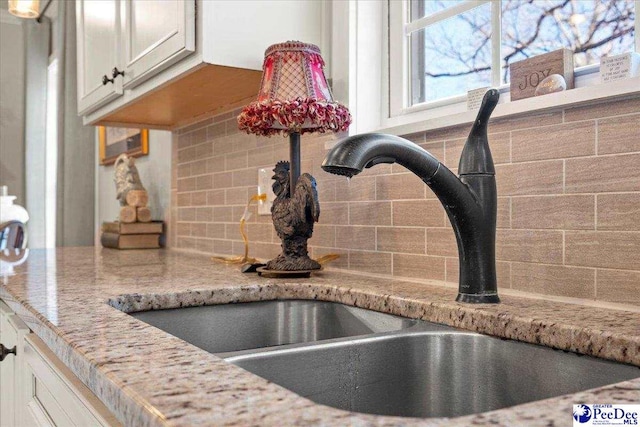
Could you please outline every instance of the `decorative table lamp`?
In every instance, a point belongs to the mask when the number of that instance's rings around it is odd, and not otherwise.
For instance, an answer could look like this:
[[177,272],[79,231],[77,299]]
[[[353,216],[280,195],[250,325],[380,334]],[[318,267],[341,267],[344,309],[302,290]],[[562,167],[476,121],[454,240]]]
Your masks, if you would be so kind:
[[265,53],[261,86],[257,101],[246,106],[238,117],[239,129],[257,135],[270,136],[281,133],[290,137],[290,162],[282,161],[277,163],[274,169],[274,192],[276,196],[272,208],[272,219],[277,232],[282,241],[282,254],[267,263],[265,270],[285,274],[320,269],[320,264],[307,256],[307,241],[313,233],[313,223],[319,219],[319,208],[315,179],[307,173],[300,175],[300,135],[304,133],[334,131],[345,131],[351,123],[351,115],[346,107],[334,101],[323,71],[324,63],[318,46],[295,41],[271,45]]

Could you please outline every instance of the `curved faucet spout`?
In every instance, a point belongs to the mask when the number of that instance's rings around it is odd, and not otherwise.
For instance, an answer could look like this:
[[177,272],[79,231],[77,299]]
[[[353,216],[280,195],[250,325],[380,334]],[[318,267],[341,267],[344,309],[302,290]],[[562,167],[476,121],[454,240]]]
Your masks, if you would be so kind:
[[373,133],[353,136],[339,142],[327,155],[321,167],[327,172],[350,177],[359,173],[364,169],[380,163],[397,163],[407,168],[423,180],[434,192],[443,205],[453,227],[457,242],[460,267],[459,292],[457,302],[498,303],[495,261],[495,246],[497,199],[494,165],[488,145],[486,128],[490,115],[497,103],[499,95],[496,90],[489,90],[486,95],[463,151],[459,169],[461,174],[460,179],[427,151],[407,140],[396,136]]

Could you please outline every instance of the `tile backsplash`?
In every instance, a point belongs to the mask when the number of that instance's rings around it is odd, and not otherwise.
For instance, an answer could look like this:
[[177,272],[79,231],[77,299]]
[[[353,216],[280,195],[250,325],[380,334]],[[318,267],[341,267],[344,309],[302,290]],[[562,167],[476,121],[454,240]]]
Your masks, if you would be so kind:
[[[531,293],[582,298],[636,305],[640,304],[640,98],[629,99],[494,120],[489,125],[489,140],[497,170],[498,200],[497,262],[499,289],[510,288]],[[458,261],[454,234],[442,207],[429,188],[400,165],[378,165],[349,180],[326,173],[319,168],[327,150],[337,138],[333,135],[303,135],[302,140],[302,172],[310,172],[317,180],[322,211],[309,244],[312,257],[336,252],[342,256],[330,266],[369,273],[458,282]],[[215,254],[243,254],[243,243],[237,227],[247,201],[257,190],[258,167],[273,168],[276,161],[288,159],[288,139],[281,137],[263,138],[238,132],[235,111],[214,117],[174,132],[172,161],[173,173],[170,244],[177,247]],[[455,172],[470,124],[404,136],[432,153]],[[281,246],[268,216],[258,216],[254,205],[248,225],[251,256],[267,259],[278,255]]]

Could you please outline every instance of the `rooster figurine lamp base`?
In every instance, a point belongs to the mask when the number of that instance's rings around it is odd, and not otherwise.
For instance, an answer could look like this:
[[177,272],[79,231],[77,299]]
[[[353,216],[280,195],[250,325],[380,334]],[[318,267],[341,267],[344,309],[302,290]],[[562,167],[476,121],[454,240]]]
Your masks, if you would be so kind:
[[321,268],[320,264],[308,256],[307,241],[312,236],[314,223],[318,221],[320,210],[315,179],[308,173],[300,174],[300,134],[294,131],[290,136],[290,162],[282,161],[277,163],[274,169],[274,177],[273,190],[276,196],[272,206],[272,219],[277,233],[282,242],[282,252],[275,258],[266,263],[266,268],[262,271],[274,273],[281,272],[289,276],[291,272],[317,270]]

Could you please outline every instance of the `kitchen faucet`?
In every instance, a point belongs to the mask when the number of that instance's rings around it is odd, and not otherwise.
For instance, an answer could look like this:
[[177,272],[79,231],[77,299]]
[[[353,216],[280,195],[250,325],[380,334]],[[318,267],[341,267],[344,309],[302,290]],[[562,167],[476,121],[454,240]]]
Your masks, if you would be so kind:
[[418,176],[432,189],[444,207],[454,230],[458,248],[460,270],[459,281],[459,291],[456,301],[471,303],[498,303],[495,254],[497,195],[494,165],[487,138],[487,127],[490,116],[499,100],[499,92],[493,88],[485,94],[479,111],[462,152],[458,170],[459,178],[427,151],[406,139],[391,135],[372,133],[352,136],[341,141],[329,151],[321,167],[329,173],[351,177],[374,165],[382,163],[397,163],[405,167]]

